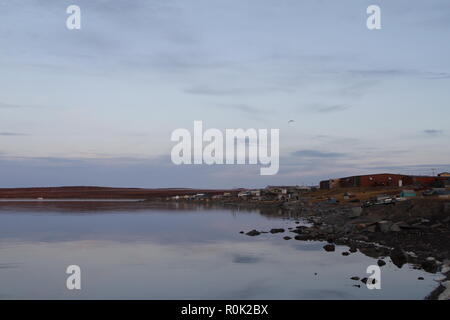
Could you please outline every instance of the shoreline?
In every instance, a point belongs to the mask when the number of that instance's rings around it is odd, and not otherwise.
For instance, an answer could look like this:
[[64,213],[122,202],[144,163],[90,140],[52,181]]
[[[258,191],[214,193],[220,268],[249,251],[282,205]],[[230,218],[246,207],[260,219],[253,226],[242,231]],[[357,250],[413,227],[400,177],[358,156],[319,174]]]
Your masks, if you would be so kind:
[[[423,299],[450,299],[450,216],[448,201],[429,199],[414,199],[392,205],[383,205],[375,207],[364,208],[353,206],[336,204],[310,203],[305,200],[278,206],[282,210],[292,212],[309,222],[312,226],[292,226],[288,231],[295,234],[292,240],[307,241],[325,241],[329,244],[324,247],[325,251],[334,250],[334,245],[344,245],[350,247],[349,254],[358,251],[370,257],[377,259],[381,268],[385,263],[382,259],[389,258],[399,268],[406,264],[411,264],[415,268],[434,274],[442,273],[437,287]],[[267,231],[252,230],[244,233],[249,236],[256,236]],[[274,228],[270,233],[278,233]]]
[[[291,227],[286,231],[295,234],[291,237],[287,236],[284,240],[313,241],[326,241],[331,248],[335,245],[344,245],[350,247],[349,254],[358,251],[370,257],[377,259],[380,267],[386,263],[382,259],[389,258],[399,268],[406,264],[411,264],[414,268],[423,270],[432,274],[442,274],[435,289],[430,292],[424,299],[429,300],[450,299],[450,203],[447,199],[427,198],[415,198],[396,203],[366,207],[361,207],[360,203],[332,203],[318,202],[312,197],[306,197],[302,200],[285,202],[281,201],[208,201],[207,204],[215,204],[239,209],[280,210],[286,213],[291,213],[300,219],[305,219],[311,226],[295,225]],[[266,231],[253,229],[239,232],[248,236],[257,236],[263,233],[280,233],[286,230],[273,229]],[[167,203],[205,203],[202,201],[168,200]]]

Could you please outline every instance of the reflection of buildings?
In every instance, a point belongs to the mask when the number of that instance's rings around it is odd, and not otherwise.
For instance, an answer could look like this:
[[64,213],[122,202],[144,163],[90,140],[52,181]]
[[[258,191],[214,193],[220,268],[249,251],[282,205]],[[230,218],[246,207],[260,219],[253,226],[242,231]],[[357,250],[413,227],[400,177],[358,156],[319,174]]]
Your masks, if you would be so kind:
[[450,179],[446,174],[449,173],[443,173],[437,176],[418,176],[395,174],[384,173],[380,174],[366,175],[353,176],[336,179],[325,180],[320,182],[320,189],[329,189],[341,187],[341,188],[362,187],[378,187],[382,186],[387,187],[400,187],[408,185],[413,186],[425,187],[440,186]]

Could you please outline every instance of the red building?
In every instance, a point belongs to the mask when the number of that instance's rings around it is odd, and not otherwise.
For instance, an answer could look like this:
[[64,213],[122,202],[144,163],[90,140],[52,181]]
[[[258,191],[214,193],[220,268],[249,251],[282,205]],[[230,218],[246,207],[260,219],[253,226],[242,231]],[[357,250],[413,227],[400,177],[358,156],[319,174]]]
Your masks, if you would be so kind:
[[339,187],[343,188],[362,187],[399,187],[408,186],[429,187],[434,186],[439,183],[439,181],[448,179],[448,177],[422,176],[416,176],[396,174],[382,173],[383,174],[363,175],[346,177],[338,179],[325,180],[320,182],[320,189],[330,189]]

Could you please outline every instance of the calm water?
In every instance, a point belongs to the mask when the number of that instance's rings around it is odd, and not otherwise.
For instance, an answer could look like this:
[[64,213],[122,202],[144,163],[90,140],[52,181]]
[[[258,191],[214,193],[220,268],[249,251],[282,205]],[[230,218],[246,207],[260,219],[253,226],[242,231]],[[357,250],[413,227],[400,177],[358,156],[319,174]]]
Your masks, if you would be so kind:
[[[280,228],[295,227],[294,219],[275,212],[241,211],[224,208],[157,206],[143,203],[97,202],[26,202],[22,203],[0,202],[0,299],[191,299],[423,299],[436,285],[433,275],[405,266],[400,270],[390,262],[382,268],[381,290],[368,290],[363,284],[360,289],[352,285],[361,283],[348,279],[353,276],[366,277],[366,268],[377,261],[358,252],[347,257],[340,254],[348,247],[337,247],[336,252],[328,253],[322,249],[323,243],[281,239],[288,234],[263,234],[254,238],[238,233],[242,230]],[[82,274],[82,290],[66,290],[66,267],[73,264],[80,265]],[[424,281],[416,280],[420,276],[425,277]]]

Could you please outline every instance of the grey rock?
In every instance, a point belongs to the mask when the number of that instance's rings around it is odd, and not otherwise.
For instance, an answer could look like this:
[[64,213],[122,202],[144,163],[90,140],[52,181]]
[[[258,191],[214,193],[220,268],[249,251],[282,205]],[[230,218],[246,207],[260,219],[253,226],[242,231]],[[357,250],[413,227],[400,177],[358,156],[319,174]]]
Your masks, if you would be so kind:
[[355,227],[353,224],[348,224],[350,223],[346,224],[345,224],[342,230],[345,233],[352,233],[354,231]]
[[273,228],[275,229],[271,229],[270,232],[270,233],[274,234],[277,233],[281,233],[285,232],[285,230],[281,228]]
[[362,214],[363,209],[360,207],[355,207],[351,208],[351,211],[347,214],[348,218],[349,218],[353,219],[361,216]]
[[436,273],[438,270],[438,266],[435,260],[428,260],[428,259],[423,262],[422,261],[421,267],[426,271],[432,273]]
[[382,266],[386,265],[386,262],[380,259],[377,261],[377,265],[381,267]]
[[367,236],[363,235],[355,235],[353,238],[356,240],[365,241],[369,241],[369,238]]
[[400,223],[395,223],[391,225],[390,230],[390,231],[395,232],[400,232],[401,230],[400,225],[402,224]]
[[406,254],[401,248],[397,247],[393,249],[395,250],[391,250],[390,257],[392,261],[398,268],[402,268],[402,267],[407,261],[407,256]]
[[257,236],[261,234],[259,231],[255,230],[250,230],[252,231],[247,232],[246,235],[251,236]]
[[392,224],[392,222],[383,220],[384,221],[379,221],[377,224],[378,227],[381,232],[386,233],[390,231]]

